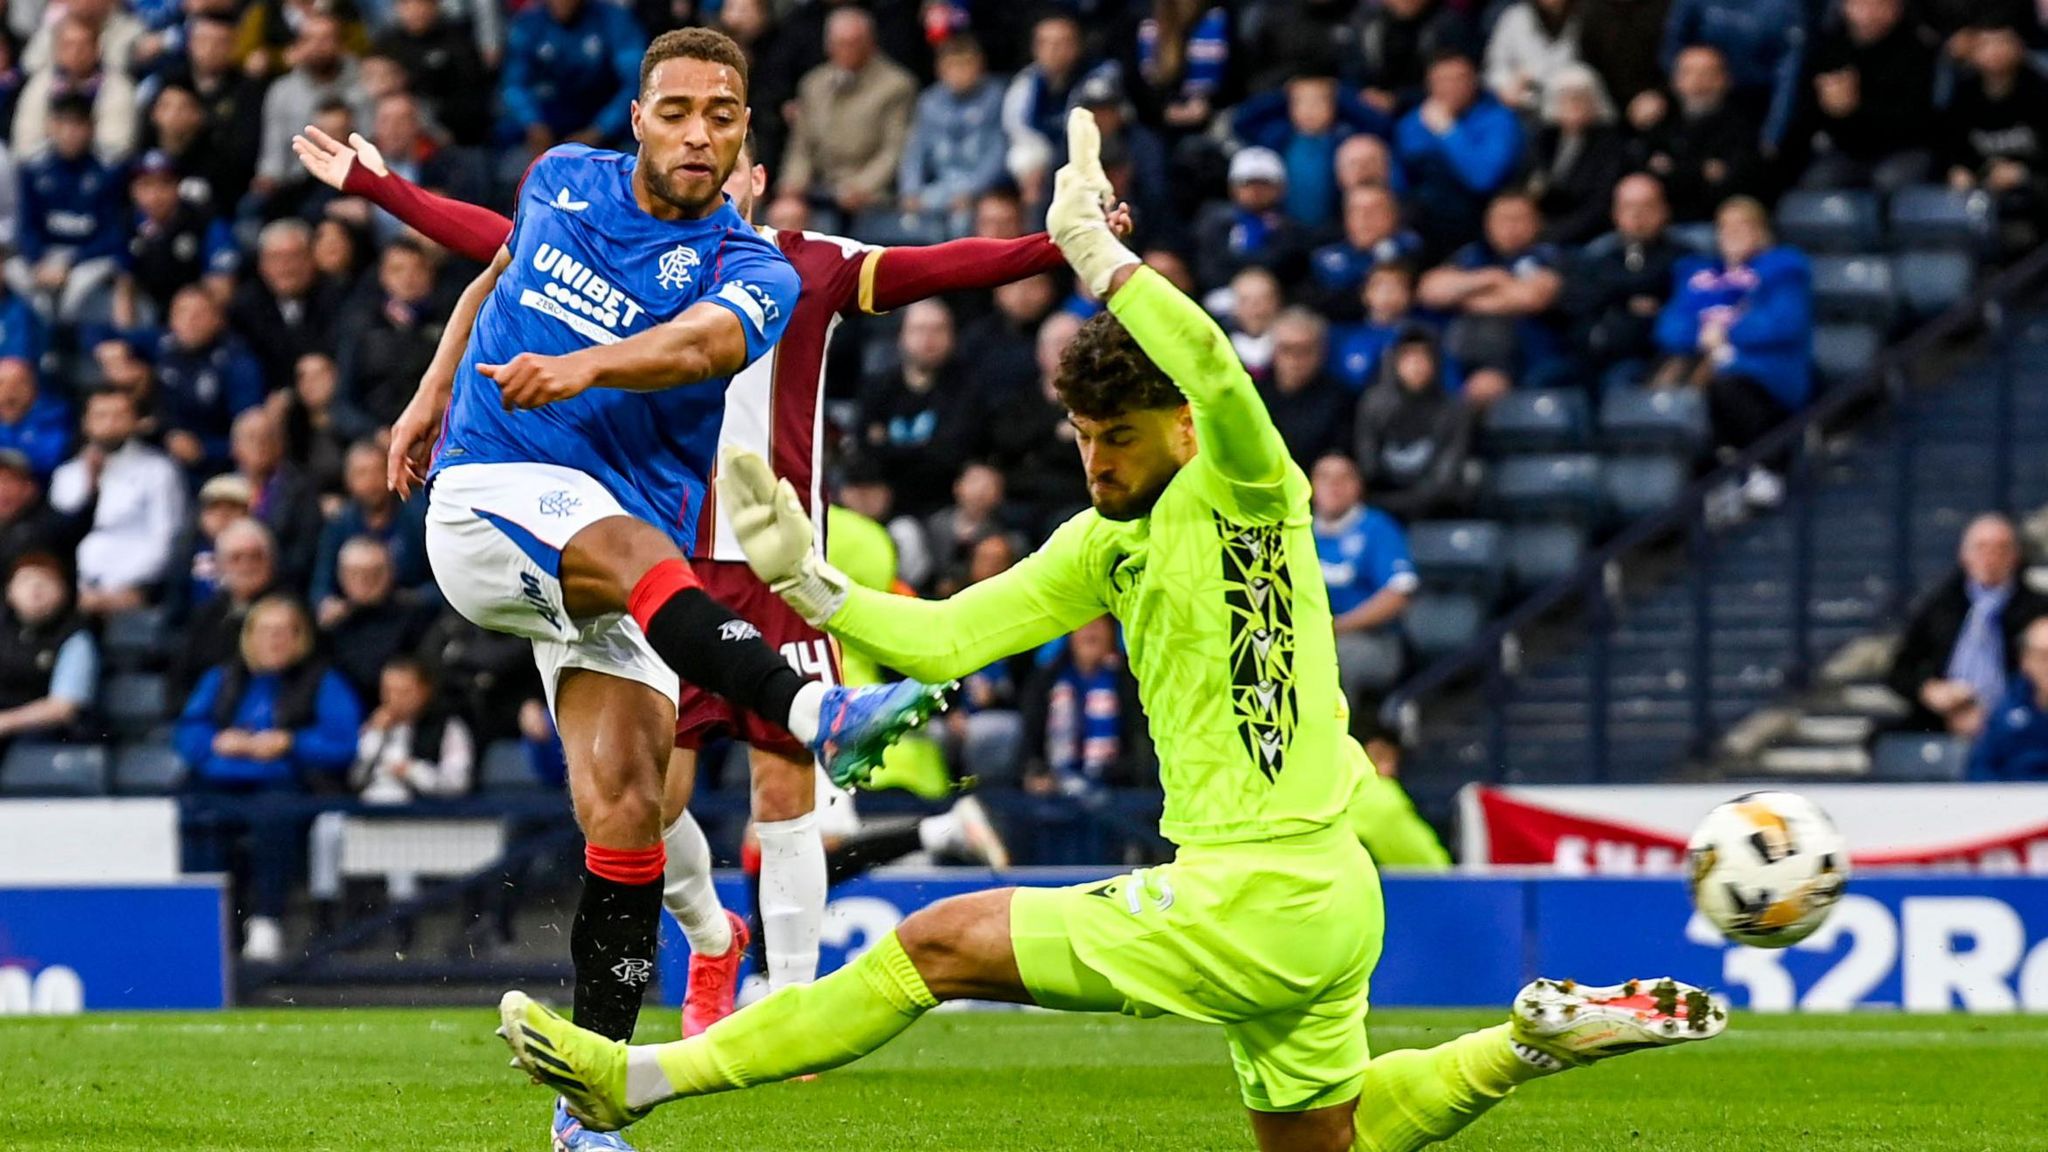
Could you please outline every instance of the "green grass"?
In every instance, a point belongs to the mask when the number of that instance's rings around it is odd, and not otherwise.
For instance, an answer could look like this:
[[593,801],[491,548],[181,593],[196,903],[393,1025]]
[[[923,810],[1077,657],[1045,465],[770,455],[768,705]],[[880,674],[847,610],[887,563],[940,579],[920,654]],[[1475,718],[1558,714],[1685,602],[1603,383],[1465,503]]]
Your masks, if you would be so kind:
[[[183,1149],[308,1150],[543,1150],[548,1097],[506,1066],[491,1011],[483,1010],[251,1010],[217,1015],[131,1015],[0,1021],[0,1148],[98,1152]],[[1961,1152],[2048,1147],[2040,1079],[2048,1065],[2048,1018],[1854,1016],[1767,1018],[1739,1015],[1723,1038],[1685,1050],[1640,1055],[1530,1085],[1449,1145],[1456,1150],[1754,1150],[1758,1152]],[[1251,1146],[1219,1033],[1175,1021],[991,1013],[934,1015],[872,1059],[805,1084],[782,1085],[669,1106],[633,1130],[642,1150],[870,1151],[1244,1149]],[[1428,1045],[1500,1018],[1489,1012],[1375,1012],[1372,1029],[1379,1049]],[[641,1040],[672,1036],[674,1016],[648,1016]]]

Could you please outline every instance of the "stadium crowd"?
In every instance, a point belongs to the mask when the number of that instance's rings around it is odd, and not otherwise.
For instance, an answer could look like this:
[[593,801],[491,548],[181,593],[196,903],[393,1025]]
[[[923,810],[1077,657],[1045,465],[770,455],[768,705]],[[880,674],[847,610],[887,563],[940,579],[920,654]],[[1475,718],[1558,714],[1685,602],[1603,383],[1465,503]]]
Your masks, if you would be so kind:
[[[751,55],[754,124],[772,183],[763,222],[887,243],[1026,233],[1042,215],[1070,106],[1096,112],[1110,176],[1135,213],[1134,249],[1222,318],[1316,492],[1314,515],[1350,692],[1366,705],[1410,664],[1400,622],[1419,586],[1403,525],[1471,510],[1486,410],[1512,394],[1688,389],[1704,397],[1715,450],[1739,451],[1813,399],[1808,257],[1773,238],[1770,205],[1786,189],[1940,185],[1988,191],[2009,221],[2038,220],[2048,184],[2048,86],[2030,54],[2043,40],[2039,13],[2023,0],[1125,0],[1006,4],[969,0],[525,0],[11,0],[0,44],[0,565],[8,574],[7,627],[0,630],[0,739],[147,739],[169,730],[206,818],[266,863],[248,905],[274,917],[301,834],[236,828],[236,798],[253,792],[350,789],[388,802],[469,791],[489,745],[524,740],[542,764],[550,739],[524,641],[481,632],[441,606],[423,553],[420,508],[384,490],[382,432],[410,396],[471,267],[299,169],[290,141],[305,125],[370,139],[398,175],[457,198],[502,207],[537,152],[567,141],[631,148],[627,117],[641,51],[651,34],[696,21],[723,28]],[[1064,344],[1099,303],[1048,275],[846,326],[827,366],[837,499],[886,526],[906,589],[940,594],[1002,571],[1087,498],[1050,380]],[[1142,727],[1114,637],[1097,628],[977,679],[965,712],[1016,714],[973,771],[1044,794],[1077,795],[1146,779]],[[1783,482],[1758,468],[1730,499],[1768,506]],[[139,674],[161,678],[160,701],[115,699]]]

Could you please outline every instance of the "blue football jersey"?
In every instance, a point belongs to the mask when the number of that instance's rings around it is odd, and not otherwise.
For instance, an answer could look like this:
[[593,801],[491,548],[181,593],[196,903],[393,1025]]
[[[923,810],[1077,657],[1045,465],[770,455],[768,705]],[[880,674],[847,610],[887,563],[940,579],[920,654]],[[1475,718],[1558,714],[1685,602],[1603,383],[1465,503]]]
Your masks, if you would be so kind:
[[686,551],[695,541],[697,519],[716,451],[729,379],[712,379],[654,392],[593,388],[574,398],[532,410],[505,411],[498,386],[476,370],[476,364],[503,364],[522,352],[558,355],[631,337],[673,319],[695,303],[708,301],[733,311],[745,332],[749,364],[775,345],[797,300],[799,278],[785,257],[727,204],[704,220],[662,221],[641,210],[632,193],[636,156],[567,144],[549,151],[530,168],[519,193],[507,267],[482,307],[460,366],[433,470],[468,463],[547,463],[579,470],[606,486],[627,512],[667,531]]

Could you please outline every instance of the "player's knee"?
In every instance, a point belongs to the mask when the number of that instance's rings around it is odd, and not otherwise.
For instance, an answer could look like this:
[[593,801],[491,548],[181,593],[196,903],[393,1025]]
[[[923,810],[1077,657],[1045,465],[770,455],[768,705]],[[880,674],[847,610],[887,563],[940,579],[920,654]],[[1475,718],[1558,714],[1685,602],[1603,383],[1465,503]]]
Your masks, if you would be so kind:
[[917,911],[897,928],[899,942],[933,995],[940,1000],[979,997],[1007,998],[1018,982],[1008,936],[1008,891],[1004,890],[951,898]]
[[560,579],[564,592],[564,604],[571,616],[580,619],[626,611],[631,597],[640,579],[662,562],[681,558],[681,552],[667,535],[647,523],[625,516],[616,516],[594,522],[574,535],[561,551]]

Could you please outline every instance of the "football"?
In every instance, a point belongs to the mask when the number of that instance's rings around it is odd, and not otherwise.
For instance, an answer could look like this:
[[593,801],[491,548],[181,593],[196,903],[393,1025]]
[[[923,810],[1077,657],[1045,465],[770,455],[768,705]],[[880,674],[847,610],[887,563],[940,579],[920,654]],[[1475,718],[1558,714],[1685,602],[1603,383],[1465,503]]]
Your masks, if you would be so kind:
[[1729,939],[1756,947],[1781,948],[1797,943],[1819,928],[1843,892],[1851,870],[1846,845],[1830,819],[1817,805],[1795,793],[1761,790],[1740,796],[1713,809],[1693,833],[1688,848],[1690,893],[1695,907]]

